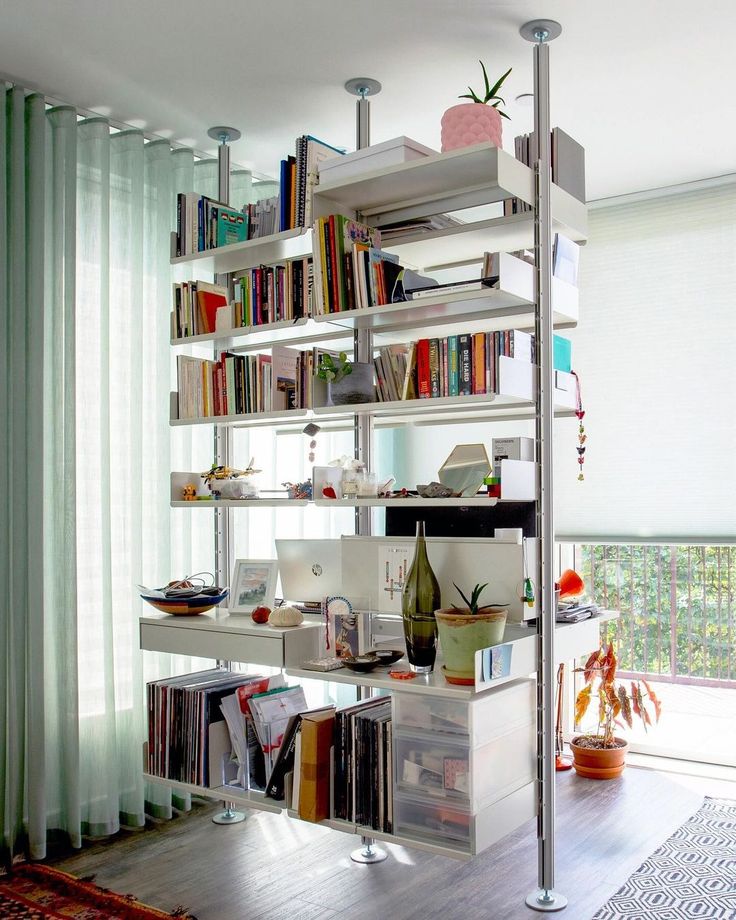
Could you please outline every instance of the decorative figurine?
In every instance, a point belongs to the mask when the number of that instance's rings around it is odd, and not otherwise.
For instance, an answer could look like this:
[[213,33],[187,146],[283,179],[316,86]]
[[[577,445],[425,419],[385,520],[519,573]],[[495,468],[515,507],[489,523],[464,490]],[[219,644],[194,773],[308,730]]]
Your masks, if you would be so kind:
[[196,487],[192,484],[186,484],[182,489],[182,499],[185,501],[196,501]]

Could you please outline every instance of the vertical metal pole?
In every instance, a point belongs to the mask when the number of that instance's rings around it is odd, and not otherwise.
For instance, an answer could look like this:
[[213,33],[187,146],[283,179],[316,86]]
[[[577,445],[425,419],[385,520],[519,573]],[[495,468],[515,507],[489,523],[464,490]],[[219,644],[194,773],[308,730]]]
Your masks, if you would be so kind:
[[552,269],[551,175],[551,135],[549,105],[549,39],[556,37],[548,23],[541,22],[533,29],[534,51],[534,124],[537,152],[535,168],[535,245],[536,291],[535,330],[537,351],[536,436],[537,464],[537,536],[540,546],[537,579],[540,613],[538,619],[538,661],[537,680],[538,702],[538,888],[526,898],[527,906],[539,911],[559,911],[567,905],[567,898],[554,891],[555,771],[555,671],[554,650],[555,604],[553,493],[553,426],[554,414],[553,329],[551,295]]
[[[374,432],[373,417],[369,415],[356,415],[354,419],[354,446],[355,458],[364,462],[367,471],[372,469],[372,452]],[[357,86],[357,93],[359,97],[356,104],[356,149],[362,149],[370,145],[370,115],[369,86]],[[361,840],[361,847],[351,853],[351,860],[361,863],[374,863],[381,862],[387,858],[387,852],[376,846],[373,837],[362,835]],[[359,329],[354,332],[354,360],[363,363],[372,363],[373,359],[372,331],[368,329]],[[369,536],[372,531],[371,507],[355,508],[355,533],[362,536]],[[371,696],[369,689],[361,686],[359,690],[359,699],[365,699]]]
[[[363,462],[367,471],[372,471],[372,452],[374,432],[373,417],[369,415],[356,415],[354,419],[354,450],[355,458]],[[360,86],[358,99],[356,103],[356,150],[370,146],[370,103],[367,90]],[[371,363],[373,359],[373,337],[370,329],[361,329],[354,332],[354,360],[361,363]],[[355,531],[357,535],[369,536],[372,531],[372,511],[370,507],[355,508]]]
[[[214,512],[215,516],[215,576],[217,585],[226,585],[232,570],[231,511],[228,507],[216,507]],[[218,201],[229,205],[230,183],[230,149],[227,142],[240,136],[234,129],[221,128],[212,130],[219,131],[218,162]],[[215,463],[219,465],[232,466],[232,444],[231,431],[228,426],[216,424],[214,428],[214,445]],[[245,820],[245,813],[235,810],[233,802],[225,800],[224,811],[213,816],[212,821],[217,824],[224,825],[240,823]],[[215,282],[231,289],[231,277],[227,274],[216,274]],[[218,660],[218,666],[229,668],[231,663],[224,660]],[[214,345],[214,358],[217,359],[218,345]]]

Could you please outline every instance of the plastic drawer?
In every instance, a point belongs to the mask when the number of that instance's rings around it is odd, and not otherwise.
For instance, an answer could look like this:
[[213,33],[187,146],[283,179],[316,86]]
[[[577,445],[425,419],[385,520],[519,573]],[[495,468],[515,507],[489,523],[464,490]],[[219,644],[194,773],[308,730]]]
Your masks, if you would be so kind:
[[536,716],[536,687],[534,679],[525,678],[504,684],[498,688],[486,692],[474,699],[457,701],[443,698],[395,691],[393,695],[393,723],[396,729],[408,729],[413,732],[422,731],[464,735],[468,746],[476,748],[520,725],[526,724]]
[[395,787],[399,792],[435,799],[443,799],[468,806],[475,813],[531,781],[535,774],[535,756],[536,724],[529,720],[526,725],[519,726],[476,749],[469,748],[466,738],[436,733],[432,735],[394,731],[394,767]]
[[455,803],[449,803],[443,800],[429,800],[409,795],[397,794],[394,798],[394,820],[395,832],[398,836],[415,837],[430,839],[435,843],[444,842],[470,850],[473,819],[469,809]]

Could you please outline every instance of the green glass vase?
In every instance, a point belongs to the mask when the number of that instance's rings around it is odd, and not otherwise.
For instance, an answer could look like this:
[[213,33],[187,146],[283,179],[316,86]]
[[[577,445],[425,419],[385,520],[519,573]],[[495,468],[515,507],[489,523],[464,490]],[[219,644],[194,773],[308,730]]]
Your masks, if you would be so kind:
[[405,579],[402,594],[402,616],[408,659],[413,671],[420,673],[432,672],[436,656],[437,626],[434,612],[441,607],[439,585],[428,559],[426,543],[424,521],[419,521],[417,525],[415,555]]

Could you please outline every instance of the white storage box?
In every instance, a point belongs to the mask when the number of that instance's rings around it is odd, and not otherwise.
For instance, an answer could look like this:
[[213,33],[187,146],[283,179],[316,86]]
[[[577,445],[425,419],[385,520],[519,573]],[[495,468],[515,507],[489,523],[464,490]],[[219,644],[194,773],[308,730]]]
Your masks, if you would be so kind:
[[428,839],[436,843],[451,843],[470,851],[471,841],[472,817],[468,808],[458,804],[449,804],[442,800],[428,800],[424,797],[406,795],[394,793],[394,825],[396,834]]
[[341,181],[365,173],[400,164],[437,153],[438,152],[404,136],[401,136],[342,156],[328,158],[319,164],[320,183],[325,184]]
[[402,794],[420,795],[429,800],[445,800],[448,804],[469,807],[473,815],[533,780],[535,773],[535,747],[536,725],[530,714],[528,723],[499,736],[475,750],[469,749],[467,736],[394,732],[394,788]]
[[515,728],[527,724],[535,718],[536,708],[536,684],[534,679],[525,678],[510,682],[469,701],[457,701],[439,697],[405,693],[398,690],[392,694],[393,704],[392,720],[395,730],[436,732],[465,735],[464,746],[474,749]]

